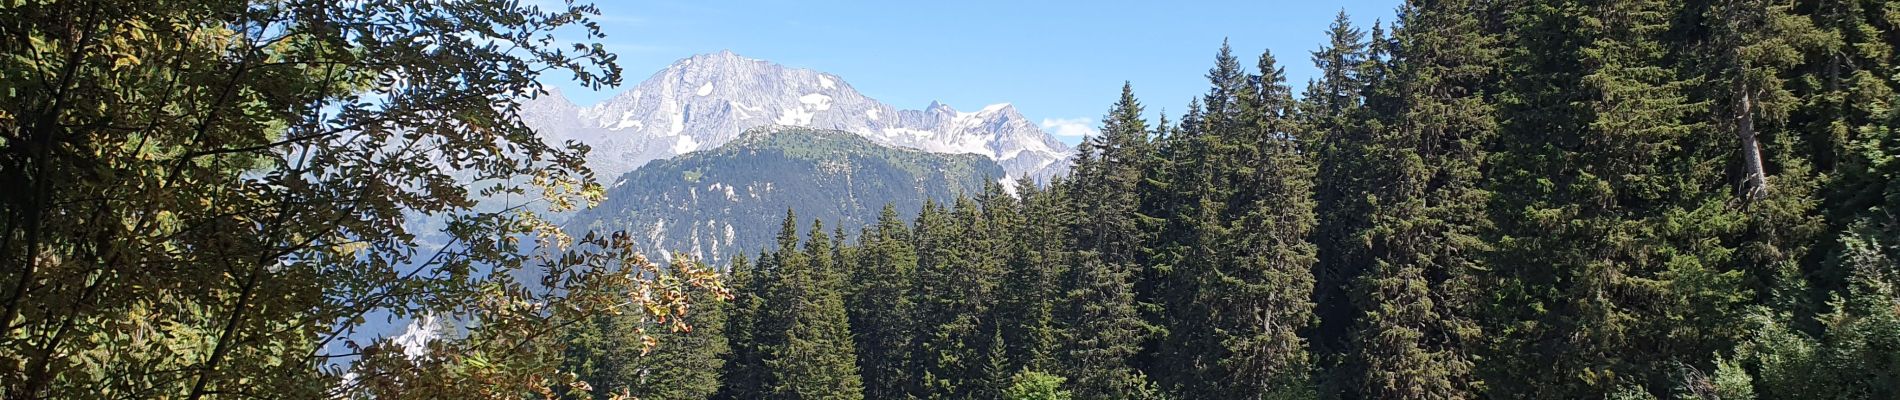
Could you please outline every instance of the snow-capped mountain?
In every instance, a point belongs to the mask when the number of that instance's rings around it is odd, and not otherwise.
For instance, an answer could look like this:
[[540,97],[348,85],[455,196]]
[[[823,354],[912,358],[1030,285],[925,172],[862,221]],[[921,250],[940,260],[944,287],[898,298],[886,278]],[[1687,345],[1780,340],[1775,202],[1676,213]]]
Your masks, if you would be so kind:
[[1068,171],[1071,149],[1044,132],[1006,103],[991,105],[974,112],[962,112],[934,101],[923,110],[902,110],[863,96],[837,75],[789,67],[724,51],[685,58],[658,72],[636,86],[600,104],[581,108],[555,92],[524,103],[523,116],[531,126],[555,141],[575,140],[592,146],[589,163],[603,183],[613,183],[626,172],[652,161],[725,144],[749,128],[778,125],[840,130],[859,134],[879,144],[950,154],[969,153],[982,155],[997,161],[1011,178],[1028,176],[1039,180]]

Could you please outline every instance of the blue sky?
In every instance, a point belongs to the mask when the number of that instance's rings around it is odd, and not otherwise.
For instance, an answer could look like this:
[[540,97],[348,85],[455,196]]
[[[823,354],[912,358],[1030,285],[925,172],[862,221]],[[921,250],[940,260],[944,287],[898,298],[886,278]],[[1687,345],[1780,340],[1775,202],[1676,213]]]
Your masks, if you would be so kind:
[[[1117,97],[1122,81],[1130,81],[1151,115],[1163,109],[1175,116],[1208,87],[1203,76],[1223,38],[1227,38],[1249,68],[1262,51],[1270,48],[1287,72],[1296,93],[1314,73],[1308,54],[1325,42],[1325,29],[1339,10],[1345,9],[1362,29],[1378,18],[1390,22],[1397,0],[1291,1],[973,1],[939,2],[654,0],[656,1],[599,1],[605,46],[619,55],[628,87],[681,58],[725,49],[749,57],[837,74],[866,95],[902,109],[921,109],[935,99],[963,111],[1006,101],[1067,143],[1093,127]],[[605,99],[621,89],[591,93],[566,82],[552,82],[583,106]]]

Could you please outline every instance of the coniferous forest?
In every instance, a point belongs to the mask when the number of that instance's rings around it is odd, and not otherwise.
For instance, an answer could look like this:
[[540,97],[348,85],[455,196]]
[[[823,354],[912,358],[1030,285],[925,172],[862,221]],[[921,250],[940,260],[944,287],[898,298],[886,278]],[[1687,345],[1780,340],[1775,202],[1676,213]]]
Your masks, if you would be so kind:
[[[648,379],[693,379],[693,390],[649,393],[662,398],[1272,398],[1722,398],[1895,398],[1900,392],[1900,222],[1891,211],[1900,201],[1894,50],[1900,42],[1900,4],[1877,1],[1450,1],[1408,1],[1394,23],[1355,28],[1342,12],[1324,47],[1297,58],[1269,52],[1245,59],[1224,44],[1212,58],[1206,93],[1177,116],[1146,120],[1146,107],[1127,84],[1102,119],[1103,133],[1084,142],[1072,174],[1043,186],[1023,181],[1013,193],[998,185],[906,216],[890,210],[863,232],[831,231],[788,212],[776,248],[732,265],[729,283],[737,298],[719,309],[726,346],[666,355],[683,360],[725,360],[722,371],[647,369]],[[1323,73],[1296,94],[1281,65],[1310,59]]]
[[[1900,0],[1404,0],[1394,20],[1356,27],[1342,11],[1319,48],[1259,52],[1220,45],[1209,61],[1205,94],[1164,114],[1126,82],[1064,177],[997,184],[904,214],[892,205],[863,230],[787,212],[771,248],[721,265],[645,258],[632,232],[577,232],[552,218],[603,200],[582,145],[548,143],[523,121],[518,100],[544,93],[539,78],[572,78],[593,89],[620,84],[621,71],[605,48],[554,39],[555,30],[601,39],[592,5],[545,8],[512,0],[159,1],[12,1],[0,13],[0,325],[0,398],[1273,399],[1900,399]],[[451,326],[385,341],[359,340],[377,322],[439,319]],[[1310,82],[1288,82],[1283,65],[1311,62],[1321,72]],[[437,233],[410,223],[429,216]]]

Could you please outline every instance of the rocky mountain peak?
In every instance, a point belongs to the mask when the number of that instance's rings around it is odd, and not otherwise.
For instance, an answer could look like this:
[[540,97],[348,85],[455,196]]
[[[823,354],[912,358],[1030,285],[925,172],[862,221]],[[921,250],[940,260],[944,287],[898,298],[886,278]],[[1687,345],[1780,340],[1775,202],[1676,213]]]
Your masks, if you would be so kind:
[[579,108],[554,92],[524,105],[524,118],[545,135],[558,140],[578,140],[595,148],[588,161],[602,178],[616,177],[650,161],[717,146],[734,139],[747,129],[773,125],[839,130],[858,134],[878,144],[942,153],[971,153],[991,157],[1012,177],[1044,178],[1067,171],[1070,149],[1042,131],[1008,103],[987,106],[975,112],[961,112],[936,100],[923,110],[901,110],[862,95],[838,76],[807,69],[794,68],[725,51],[684,57],[627,90],[599,104]]

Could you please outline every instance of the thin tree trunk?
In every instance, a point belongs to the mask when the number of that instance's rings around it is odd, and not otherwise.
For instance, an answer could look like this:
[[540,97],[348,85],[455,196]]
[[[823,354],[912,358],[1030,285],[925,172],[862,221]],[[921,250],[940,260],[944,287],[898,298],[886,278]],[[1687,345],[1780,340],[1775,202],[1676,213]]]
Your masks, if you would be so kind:
[[1764,198],[1768,193],[1769,188],[1767,182],[1759,143],[1752,113],[1753,103],[1753,94],[1742,80],[1738,78],[1735,85],[1739,96],[1736,106],[1736,133],[1743,159],[1744,178],[1741,190],[1745,197],[1750,200]]

